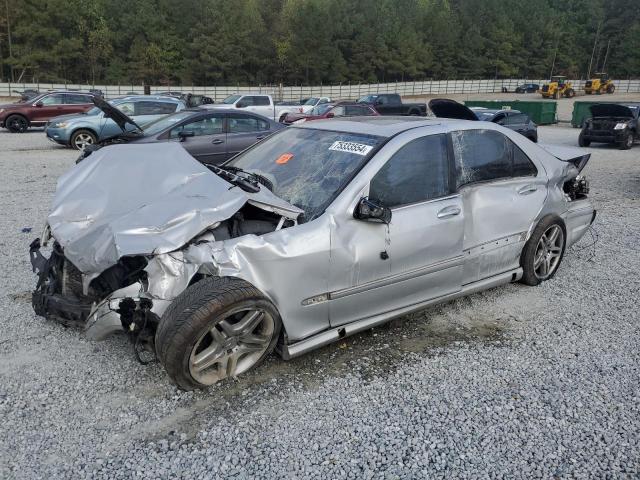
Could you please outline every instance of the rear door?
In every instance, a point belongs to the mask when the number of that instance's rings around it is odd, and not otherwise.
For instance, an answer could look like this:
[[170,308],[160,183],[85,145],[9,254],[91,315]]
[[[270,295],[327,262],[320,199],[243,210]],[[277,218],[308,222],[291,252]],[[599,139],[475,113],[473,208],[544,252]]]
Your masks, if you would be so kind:
[[[169,131],[169,141],[181,141],[182,146],[195,158],[203,163],[214,164],[221,164],[227,157],[227,145],[226,140],[227,136],[224,130],[224,119],[225,115],[221,113],[211,113],[193,120],[184,122]],[[182,141],[179,133],[188,132],[193,136],[184,137]]]
[[239,113],[231,113],[227,115],[227,126],[226,130],[227,134],[227,158],[230,158],[272,133],[270,129],[270,124],[266,120],[254,115]]
[[64,95],[65,102],[64,109],[65,113],[79,113],[84,112],[93,107],[92,96],[86,94],[78,93],[69,93]]
[[547,195],[546,178],[543,172],[537,170],[534,164],[511,139],[498,131],[477,129],[451,132],[451,139],[455,158],[456,186],[461,197],[466,219],[463,250],[466,258],[464,280],[468,283],[518,268],[520,255],[527,233],[540,212]]

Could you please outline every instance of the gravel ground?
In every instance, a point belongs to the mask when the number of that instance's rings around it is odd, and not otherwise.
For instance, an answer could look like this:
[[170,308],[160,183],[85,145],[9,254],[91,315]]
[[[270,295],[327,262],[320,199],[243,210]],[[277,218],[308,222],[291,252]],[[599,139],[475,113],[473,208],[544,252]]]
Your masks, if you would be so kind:
[[[76,153],[49,144],[38,131],[19,135],[0,132],[0,163],[5,179],[0,186],[2,275],[0,284],[0,478],[393,478],[565,477],[636,478],[640,475],[640,383],[637,299],[640,293],[640,146],[626,153],[610,147],[595,147],[587,173],[592,183],[592,196],[598,209],[596,249],[589,247],[590,237],[568,252],[556,278],[536,288],[512,284],[421,312],[286,363],[275,357],[236,381],[229,380],[204,392],[181,392],[170,384],[160,365],[138,365],[126,338],[117,336],[101,343],[90,343],[79,331],[48,322],[32,314],[29,295],[35,281],[27,257],[27,244],[40,233],[58,175],[73,164]],[[541,141],[576,145],[578,131],[562,127],[541,127]]]

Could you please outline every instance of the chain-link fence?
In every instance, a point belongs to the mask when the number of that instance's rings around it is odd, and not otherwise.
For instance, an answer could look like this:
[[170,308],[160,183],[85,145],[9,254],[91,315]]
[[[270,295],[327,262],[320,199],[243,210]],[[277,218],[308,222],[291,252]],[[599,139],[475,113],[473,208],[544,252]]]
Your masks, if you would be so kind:
[[[260,93],[273,95],[277,100],[292,101],[315,96],[325,96],[335,99],[355,99],[366,94],[389,93],[397,93],[404,97],[413,96],[514,92],[517,86],[527,83],[545,84],[546,80],[516,79],[491,79],[489,80],[448,80],[367,84],[350,83],[334,85],[300,86],[264,85],[250,87],[237,85],[233,86],[151,86],[149,91],[153,94],[169,91],[207,95],[216,101],[220,101],[233,93]],[[68,89],[82,90],[95,89],[101,90],[106,98],[111,98],[131,94],[143,94],[145,89],[143,85],[87,85],[44,83],[0,83],[0,97],[17,96],[16,92],[32,89],[42,92],[47,90]],[[629,79],[625,80],[613,80],[618,93],[640,93],[640,79]],[[579,94],[583,89],[585,80],[572,80],[574,88]]]

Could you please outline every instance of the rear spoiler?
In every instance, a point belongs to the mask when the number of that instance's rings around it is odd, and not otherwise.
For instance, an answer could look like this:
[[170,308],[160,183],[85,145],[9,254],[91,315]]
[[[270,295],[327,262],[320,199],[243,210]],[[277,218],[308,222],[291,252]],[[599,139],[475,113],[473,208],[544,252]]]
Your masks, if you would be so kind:
[[578,170],[580,172],[584,169],[590,158],[591,154],[584,151],[586,150],[578,148],[554,145],[541,144],[537,144],[550,154],[562,161],[573,164]]

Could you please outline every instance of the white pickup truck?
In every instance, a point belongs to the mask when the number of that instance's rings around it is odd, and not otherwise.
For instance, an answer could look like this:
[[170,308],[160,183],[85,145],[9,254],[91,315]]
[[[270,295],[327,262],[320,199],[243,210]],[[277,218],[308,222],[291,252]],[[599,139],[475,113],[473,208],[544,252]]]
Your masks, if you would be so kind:
[[282,122],[288,113],[308,113],[317,105],[330,102],[329,97],[315,97],[309,98],[303,105],[277,105],[273,100],[272,95],[258,94],[235,94],[227,97],[221,103],[217,104],[207,105],[207,108],[234,108],[259,114],[277,121]]

